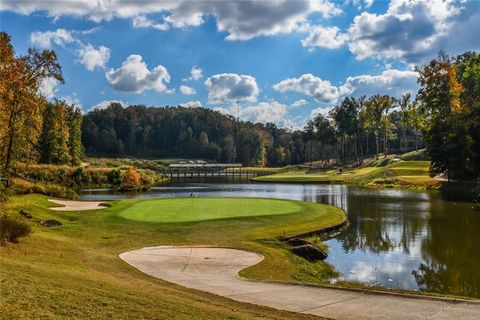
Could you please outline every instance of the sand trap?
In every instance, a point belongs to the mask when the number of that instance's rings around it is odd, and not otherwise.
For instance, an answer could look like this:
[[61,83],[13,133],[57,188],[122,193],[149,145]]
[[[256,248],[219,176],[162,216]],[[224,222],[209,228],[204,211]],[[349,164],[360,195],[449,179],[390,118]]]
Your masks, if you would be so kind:
[[58,211],[77,211],[92,210],[103,209],[107,207],[105,206],[100,204],[103,202],[89,201],[80,201],[66,200],[48,199],[48,201],[58,204],[60,204],[64,206],[62,207],[51,207],[50,209]]
[[290,311],[315,315],[336,319],[476,319],[480,319],[480,304],[453,303],[452,301],[444,301],[396,296],[384,294],[369,294],[364,291],[344,290],[320,287],[261,281],[250,281],[239,277],[238,272],[247,267],[259,263],[263,258],[257,254],[240,250],[224,248],[200,247],[182,247],[160,246],[145,248],[120,254],[120,258],[141,271],[151,276],[187,287],[215,294],[239,301]]

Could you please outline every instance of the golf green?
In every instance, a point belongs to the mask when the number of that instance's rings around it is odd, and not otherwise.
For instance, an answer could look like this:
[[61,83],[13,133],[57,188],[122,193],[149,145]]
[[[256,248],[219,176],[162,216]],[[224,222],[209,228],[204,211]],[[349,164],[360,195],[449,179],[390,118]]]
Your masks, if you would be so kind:
[[125,208],[117,214],[121,217],[132,220],[150,222],[186,222],[245,217],[288,214],[300,212],[302,209],[300,202],[276,199],[248,198],[174,198],[172,199],[161,199],[143,200]]

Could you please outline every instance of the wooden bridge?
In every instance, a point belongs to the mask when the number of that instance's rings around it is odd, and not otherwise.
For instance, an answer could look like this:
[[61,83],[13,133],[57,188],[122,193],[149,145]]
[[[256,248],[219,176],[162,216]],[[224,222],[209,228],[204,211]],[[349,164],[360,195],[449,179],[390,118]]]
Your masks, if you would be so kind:
[[240,163],[200,163],[178,163],[170,164],[168,169],[163,173],[169,175],[172,180],[188,181],[192,182],[204,180],[224,179],[228,179],[233,182],[243,180],[248,180],[252,177],[271,174],[272,172],[268,170],[255,169],[255,170],[244,168]]

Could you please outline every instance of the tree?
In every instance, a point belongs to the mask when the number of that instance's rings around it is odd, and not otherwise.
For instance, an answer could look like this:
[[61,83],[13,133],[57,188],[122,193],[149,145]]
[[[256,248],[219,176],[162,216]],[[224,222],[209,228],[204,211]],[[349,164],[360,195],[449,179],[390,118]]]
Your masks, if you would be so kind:
[[121,170],[118,168],[113,168],[108,174],[108,180],[114,189],[115,188],[121,185],[123,180],[123,176]]
[[80,107],[79,108],[72,105],[67,108],[68,113],[69,133],[69,140],[68,144],[70,155],[72,165],[79,165],[83,159],[84,153],[84,148],[82,144],[82,122],[83,118]]
[[400,134],[401,132],[400,141],[400,151],[406,151],[408,147],[407,138],[407,129],[409,125],[409,110],[411,106],[411,93],[406,93],[400,98],[402,99],[397,100],[397,104],[400,110],[399,112]]
[[140,186],[141,184],[141,177],[139,173],[136,169],[132,167],[128,167],[124,174],[123,175],[122,184],[122,188],[129,189],[134,189]]
[[51,50],[45,50],[29,49],[27,55],[16,57],[9,36],[4,32],[0,32],[0,99],[1,103],[0,122],[0,169],[9,176],[12,167],[16,162],[30,159],[35,156],[34,148],[40,136],[42,127],[42,115],[45,104],[45,99],[40,92],[41,83],[48,78],[63,82],[61,68],[57,61],[56,53]]
[[[388,110],[392,107],[393,103],[393,99],[387,95],[381,95],[377,94],[369,98],[366,104],[366,107],[364,115],[365,122],[366,127],[370,129],[374,134],[375,138],[376,150],[376,159],[378,159],[380,151],[380,138],[383,127],[384,130],[384,139],[387,140],[388,131],[388,118],[385,116],[388,114]],[[386,149],[387,142],[385,140],[384,149]],[[384,150],[386,157],[387,150]]]
[[450,58],[441,52],[438,59],[431,61],[428,65],[416,69],[419,74],[418,82],[421,87],[417,95],[420,111],[425,120],[423,127],[424,138],[427,143],[427,149],[432,160],[430,170],[432,174],[447,173],[450,179],[468,179],[471,173],[467,164],[469,144],[468,130],[465,125],[466,105],[462,103],[461,96],[464,92],[464,88],[457,78],[457,72]]

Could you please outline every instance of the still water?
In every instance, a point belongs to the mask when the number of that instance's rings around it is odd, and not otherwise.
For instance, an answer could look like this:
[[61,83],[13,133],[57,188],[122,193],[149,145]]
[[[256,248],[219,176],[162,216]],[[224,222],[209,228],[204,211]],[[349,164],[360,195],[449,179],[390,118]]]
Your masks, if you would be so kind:
[[480,298],[480,211],[473,208],[472,203],[447,201],[437,192],[419,192],[385,189],[371,189],[341,185],[302,185],[280,184],[219,184],[207,183],[172,185],[152,188],[152,192],[137,194],[111,193],[107,191],[87,192],[80,197],[84,200],[107,200],[131,198],[172,197],[187,197],[192,194],[197,197],[267,197],[300,200],[328,204],[342,208],[347,213],[350,223],[349,228],[335,238],[328,241],[330,255],[326,261],[334,266],[342,275],[341,279],[360,282],[366,285],[374,285],[397,289],[420,290]]

